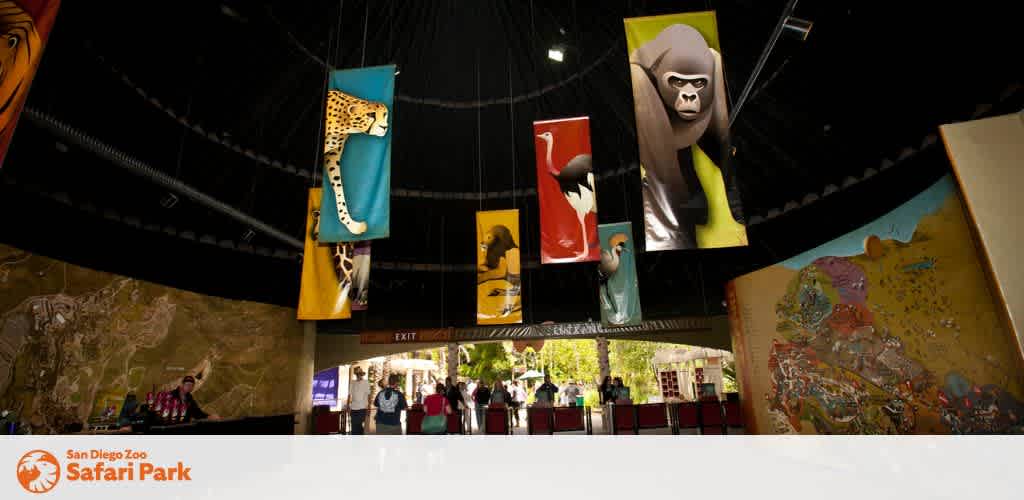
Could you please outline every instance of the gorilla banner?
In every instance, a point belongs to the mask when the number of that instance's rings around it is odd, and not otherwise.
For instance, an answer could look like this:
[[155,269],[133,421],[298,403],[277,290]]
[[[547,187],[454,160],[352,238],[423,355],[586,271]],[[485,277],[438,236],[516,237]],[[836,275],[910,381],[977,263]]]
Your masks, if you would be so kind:
[[628,19],[624,19],[630,62],[641,169],[647,251],[744,246],[747,240],[733,169],[728,133],[727,98],[715,14],[709,11]]
[[497,211],[481,211],[476,213],[477,229],[477,323],[483,325],[522,323],[521,273],[519,235],[519,210],[499,210]]
[[0,82],[0,165],[1,167],[16,124],[43,51],[44,46],[55,19],[60,0],[0,0]]

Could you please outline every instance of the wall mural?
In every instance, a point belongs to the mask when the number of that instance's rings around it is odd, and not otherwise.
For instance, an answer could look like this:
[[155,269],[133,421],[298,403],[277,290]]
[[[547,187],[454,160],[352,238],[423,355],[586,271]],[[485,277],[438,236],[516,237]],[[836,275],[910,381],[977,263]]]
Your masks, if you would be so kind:
[[589,117],[580,117],[533,122],[536,152],[538,202],[540,211],[541,252],[541,264],[595,261],[600,260],[600,246],[597,236],[597,203],[590,142]]
[[631,222],[603,224],[598,227],[599,236],[601,241],[601,257],[598,269],[600,281],[600,303],[602,324],[607,327],[616,327],[638,325],[642,320],[635,260],[636,251],[633,244]]
[[390,199],[391,126],[394,120],[393,105],[395,65],[332,72],[329,83],[325,113],[323,173],[323,198],[321,204],[324,209],[321,222],[320,242],[358,241],[385,238],[389,235]]
[[184,374],[193,374],[197,380],[195,394],[204,410],[225,417],[290,413],[295,410],[303,333],[292,309],[207,296],[79,267],[0,244],[0,409],[12,409],[38,433],[60,432],[65,425],[94,417],[113,401],[119,404],[129,390],[141,398],[155,387],[164,391],[176,386]]
[[740,246],[747,244],[733,168],[733,163],[728,135],[728,117],[724,75],[714,11],[625,19],[640,157],[647,251]]
[[519,231],[519,210],[478,211],[477,215],[477,320],[477,324],[513,324],[522,322],[522,300]]
[[[297,311],[297,319],[305,320],[349,319],[354,308],[354,298],[361,294],[365,300],[365,286],[362,290],[356,285],[368,275],[368,247],[360,262],[357,253],[357,243],[349,242],[325,243],[319,239],[323,219],[320,208],[322,193],[321,188],[311,188],[307,205],[307,228],[304,247],[299,303]],[[358,264],[364,264],[361,268]]]
[[1024,433],[1024,365],[1016,339],[1001,319],[953,180],[948,175],[916,197],[876,221],[821,246],[773,266],[745,275],[731,282],[727,293],[742,394],[748,421],[757,433],[873,434],[940,433]]
[[2,165],[21,111],[43,52],[44,47],[54,22],[61,0],[0,0],[0,167]]

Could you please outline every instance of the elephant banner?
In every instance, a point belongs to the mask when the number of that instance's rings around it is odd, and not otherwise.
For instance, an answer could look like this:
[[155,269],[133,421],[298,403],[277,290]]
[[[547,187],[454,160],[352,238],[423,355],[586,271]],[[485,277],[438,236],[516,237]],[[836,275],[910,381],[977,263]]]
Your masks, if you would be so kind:
[[519,211],[515,210],[477,211],[477,323],[483,325],[522,323],[522,308],[519,221]]
[[393,106],[395,65],[336,71],[331,74],[326,98],[324,136],[322,217],[319,242],[360,241],[385,238],[389,237],[390,196],[391,130],[394,119]]
[[0,0],[0,83],[0,145],[0,167],[2,165],[21,111],[40,60],[60,4],[60,0]]
[[317,239],[322,219],[320,208],[322,193],[320,188],[312,188],[309,193],[306,231],[297,318],[303,320],[349,319],[353,308],[351,298],[356,272],[355,259],[356,245],[350,242],[322,243]]
[[600,257],[600,246],[597,240],[597,210],[595,180],[592,163],[589,123],[589,117],[579,117],[534,122],[537,174],[537,189],[540,212],[541,264],[597,261]]
[[646,251],[741,246],[748,245],[734,172],[735,164],[729,141],[729,122],[724,74],[715,14],[711,11],[628,19],[624,19],[632,81],[642,182],[646,244]]
[[599,266],[600,292],[599,296],[602,326],[611,327],[633,326],[641,323],[642,318],[636,269],[635,249],[630,221],[611,224],[604,224],[597,226],[601,245],[601,256]]

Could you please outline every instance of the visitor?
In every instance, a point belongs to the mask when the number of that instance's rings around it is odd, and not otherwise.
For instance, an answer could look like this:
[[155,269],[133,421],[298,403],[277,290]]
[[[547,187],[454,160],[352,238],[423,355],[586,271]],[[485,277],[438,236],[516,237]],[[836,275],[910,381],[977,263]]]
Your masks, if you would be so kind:
[[405,395],[398,389],[399,377],[397,374],[391,374],[388,378],[388,387],[382,391],[378,393],[374,401],[374,405],[377,409],[375,418],[377,434],[394,435],[402,435],[401,420],[401,412],[407,409],[407,405]]
[[617,404],[631,404],[630,389],[624,385],[622,377],[615,377],[614,380],[615,385],[614,400]]
[[452,384],[451,377],[447,377],[445,382],[447,389],[443,392],[453,412],[461,412],[465,402],[463,394],[460,389],[459,385]]
[[570,381],[568,386],[565,390],[565,395],[568,406],[576,406],[577,402],[577,397],[581,394],[581,390],[575,381],[571,380]]
[[609,403],[613,402],[615,398],[614,384],[610,375],[605,376],[598,390],[599,397],[599,401],[602,406]]
[[182,421],[185,422],[204,419],[219,420],[219,416],[212,414],[208,414],[201,409],[192,395],[192,392],[195,386],[195,378],[190,375],[186,375],[179,386],[170,392],[170,397],[174,400],[181,402],[186,406],[186,411]]
[[519,385],[518,380],[513,380],[512,385],[509,390],[511,400],[510,405],[512,409],[512,418],[516,427],[520,427],[520,419],[519,410],[525,405],[527,397],[525,390]]
[[501,381],[495,381],[492,392],[491,393],[490,404],[506,406],[510,403],[511,397]]
[[477,421],[477,425],[479,430],[483,431],[484,429],[486,409],[491,399],[491,391],[488,387],[484,379],[480,379],[473,394],[473,399],[475,406]]
[[369,382],[363,378],[365,373],[362,367],[356,366],[353,371],[357,379],[350,382],[347,402],[347,406],[351,423],[351,435],[364,435],[364,424],[366,416],[370,403],[371,394]]
[[451,414],[452,410],[444,393],[444,384],[437,384],[433,393],[425,397],[423,403],[425,415],[422,424],[421,429],[424,434],[445,434],[447,430],[447,415]]
[[558,394],[558,387],[551,383],[550,375],[546,374],[544,376],[544,382],[536,391],[537,400],[553,404],[555,400],[555,395]]
[[467,415],[471,415],[471,412],[467,413],[473,403],[472,396],[465,382],[459,382],[458,387],[462,397],[460,405],[458,408],[462,419],[464,428],[471,428],[472,424],[471,417],[467,423]]

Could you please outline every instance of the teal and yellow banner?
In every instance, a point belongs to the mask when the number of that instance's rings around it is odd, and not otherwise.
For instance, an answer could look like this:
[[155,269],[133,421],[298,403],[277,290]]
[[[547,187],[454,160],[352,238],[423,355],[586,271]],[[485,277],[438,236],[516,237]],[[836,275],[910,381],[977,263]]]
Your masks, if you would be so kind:
[[320,207],[322,192],[321,188],[311,188],[309,194],[307,214],[307,224],[297,318],[301,320],[347,319],[351,317],[352,305],[351,294],[356,273],[355,258],[355,245],[351,243],[322,243],[318,241],[321,220]]
[[389,237],[390,205],[390,174],[392,125],[394,120],[393,105],[395,65],[336,71],[331,74],[325,110],[322,205],[324,209],[321,221],[319,242],[360,241]]
[[715,14],[710,11],[628,19],[624,19],[630,63],[641,169],[647,251],[740,246],[748,245],[732,163],[726,89]]
[[506,324],[517,324],[522,322],[521,269],[520,261],[519,210],[477,211],[477,323],[483,325]]
[[603,325],[609,327],[636,325],[642,321],[636,269],[635,250],[630,222],[598,225],[598,233],[601,244],[601,257],[599,265],[601,320]]

